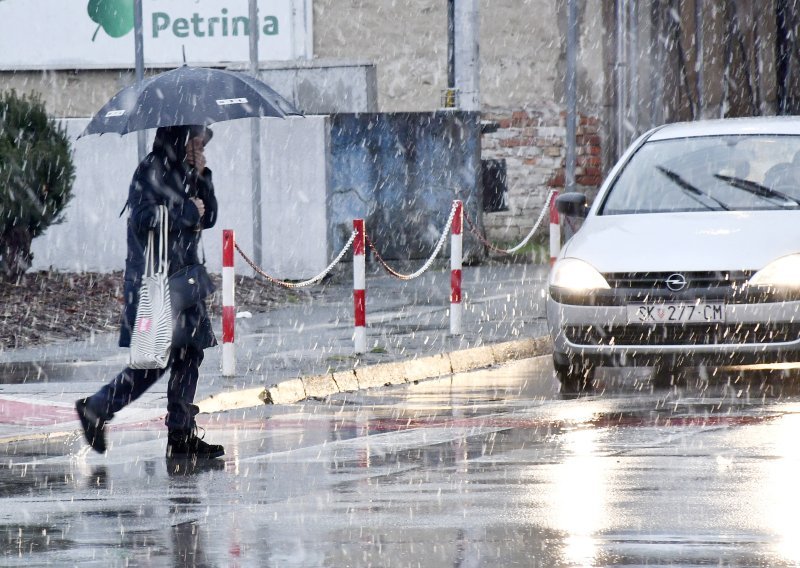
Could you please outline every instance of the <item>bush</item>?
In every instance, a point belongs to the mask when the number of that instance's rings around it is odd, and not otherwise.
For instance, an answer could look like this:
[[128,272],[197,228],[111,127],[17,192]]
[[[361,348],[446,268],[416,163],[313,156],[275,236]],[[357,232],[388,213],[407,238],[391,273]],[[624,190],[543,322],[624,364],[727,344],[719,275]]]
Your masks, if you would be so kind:
[[38,95],[20,96],[12,90],[0,94],[0,276],[16,281],[30,266],[33,259],[31,249],[32,240],[43,233],[50,225],[63,221],[62,212],[71,198],[75,172],[70,144],[65,130],[46,114],[45,106]]

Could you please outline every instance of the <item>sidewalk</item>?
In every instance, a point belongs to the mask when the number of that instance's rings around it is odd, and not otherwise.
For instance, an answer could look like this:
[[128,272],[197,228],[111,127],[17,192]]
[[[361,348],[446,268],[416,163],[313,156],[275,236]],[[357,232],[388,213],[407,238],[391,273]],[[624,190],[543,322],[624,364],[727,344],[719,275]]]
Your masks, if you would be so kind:
[[[270,403],[290,403],[309,397],[323,397],[337,392],[420,380],[483,367],[508,360],[547,353],[550,347],[544,315],[547,266],[487,262],[480,266],[463,268],[464,311],[462,336],[449,336],[449,270],[432,269],[413,281],[396,280],[370,265],[367,281],[367,315],[368,353],[356,357],[353,353],[353,316],[352,285],[346,274],[351,265],[344,265],[333,283],[323,284],[312,299],[271,311],[237,319],[236,340],[237,376],[230,378],[221,377],[221,348],[207,349],[196,399],[205,413]],[[116,346],[116,334],[101,334],[91,340],[61,343],[0,353],[0,395],[33,404],[48,404],[71,408],[76,398],[91,393],[125,366],[127,351]],[[132,406],[163,414],[167,380],[162,380]]]

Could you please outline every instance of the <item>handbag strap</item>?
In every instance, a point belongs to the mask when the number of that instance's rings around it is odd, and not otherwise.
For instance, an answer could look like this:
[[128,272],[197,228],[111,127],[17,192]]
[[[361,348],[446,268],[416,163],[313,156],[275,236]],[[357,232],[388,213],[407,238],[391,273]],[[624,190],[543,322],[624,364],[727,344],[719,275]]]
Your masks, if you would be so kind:
[[159,253],[159,273],[166,274],[168,273],[168,248],[167,244],[168,234],[168,213],[167,208],[164,204],[159,207],[160,226]]
[[167,245],[168,233],[168,211],[166,206],[160,205],[157,212],[157,222],[159,231],[158,254],[158,267],[156,270],[155,232],[152,228],[148,232],[148,240],[145,251],[145,262],[144,277],[153,276],[156,274],[167,274],[168,270],[168,249]]
[[150,230],[148,233],[148,241],[145,250],[145,258],[144,277],[149,277],[153,275],[154,271],[154,231]]

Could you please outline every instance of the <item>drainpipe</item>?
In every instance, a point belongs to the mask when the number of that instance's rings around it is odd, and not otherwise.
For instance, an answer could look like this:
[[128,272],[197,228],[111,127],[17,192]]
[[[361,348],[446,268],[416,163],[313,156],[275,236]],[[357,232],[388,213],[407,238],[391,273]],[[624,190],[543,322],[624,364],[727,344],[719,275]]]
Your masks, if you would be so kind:
[[455,87],[456,83],[455,74],[455,0],[448,0],[448,4],[447,8],[448,12],[447,47],[447,88],[444,99],[444,108],[455,108],[457,105],[456,99],[457,99]]
[[567,192],[575,191],[576,143],[577,102],[576,87],[577,43],[577,11],[576,0],[568,0],[567,5],[566,88],[566,158],[565,171],[566,175],[565,186]]
[[616,49],[616,116],[617,122],[616,126],[617,144],[617,159],[621,156],[624,150],[626,137],[625,132],[626,97],[625,64],[625,15],[626,0],[616,0],[616,38],[617,42]]

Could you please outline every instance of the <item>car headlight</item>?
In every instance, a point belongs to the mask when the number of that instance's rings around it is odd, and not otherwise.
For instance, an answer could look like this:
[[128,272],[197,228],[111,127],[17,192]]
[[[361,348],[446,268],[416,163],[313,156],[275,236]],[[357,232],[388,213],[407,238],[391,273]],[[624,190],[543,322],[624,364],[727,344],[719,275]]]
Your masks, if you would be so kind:
[[750,278],[748,284],[752,286],[791,288],[800,288],[800,254],[794,254],[782,257],[770,263],[760,270]]
[[567,258],[558,261],[554,266],[550,278],[550,286],[566,289],[573,291],[588,291],[606,289],[610,289],[609,285],[603,276],[593,267],[589,264],[581,260],[571,258]]

